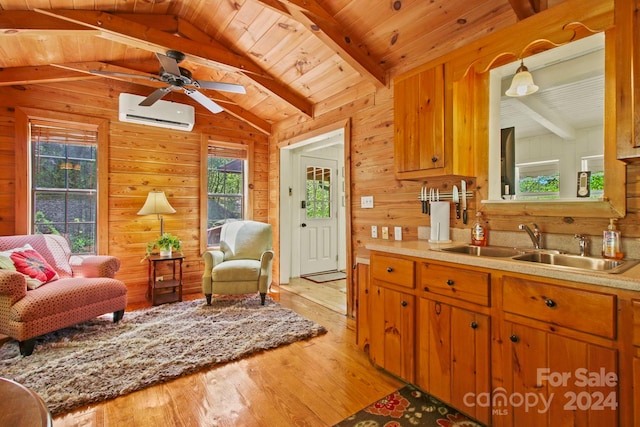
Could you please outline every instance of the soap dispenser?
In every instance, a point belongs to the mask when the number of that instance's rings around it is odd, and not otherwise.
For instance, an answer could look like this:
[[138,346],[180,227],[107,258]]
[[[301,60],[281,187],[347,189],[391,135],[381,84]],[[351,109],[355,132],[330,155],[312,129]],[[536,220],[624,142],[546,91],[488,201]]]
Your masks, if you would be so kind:
[[473,225],[471,231],[471,244],[475,246],[487,246],[487,231],[486,227],[483,223],[482,216],[482,212],[477,212],[476,216],[476,220]]
[[620,249],[620,244],[621,236],[620,231],[617,230],[614,223],[615,219],[610,219],[608,229],[603,231],[603,242],[602,257],[610,259],[622,259],[624,256]]

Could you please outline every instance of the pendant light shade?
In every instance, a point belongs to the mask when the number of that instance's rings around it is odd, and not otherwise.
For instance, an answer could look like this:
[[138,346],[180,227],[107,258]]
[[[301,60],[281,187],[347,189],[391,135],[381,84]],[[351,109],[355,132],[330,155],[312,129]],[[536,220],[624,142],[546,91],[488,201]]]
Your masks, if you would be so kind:
[[514,97],[519,97],[529,95],[535,93],[540,88],[534,84],[532,76],[529,72],[526,66],[525,67],[522,60],[520,65],[515,74],[510,87],[505,93],[507,96]]

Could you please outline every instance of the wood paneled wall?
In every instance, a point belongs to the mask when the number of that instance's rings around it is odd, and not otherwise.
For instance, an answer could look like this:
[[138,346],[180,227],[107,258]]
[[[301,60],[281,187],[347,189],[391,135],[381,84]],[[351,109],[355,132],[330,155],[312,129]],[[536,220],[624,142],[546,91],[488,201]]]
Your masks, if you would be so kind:
[[108,226],[109,236],[108,253],[120,258],[122,265],[117,277],[125,282],[129,289],[129,302],[135,302],[144,300],[147,281],[147,261],[142,262],[147,242],[153,240],[159,234],[160,224],[156,217],[136,215],[150,190],[163,190],[177,213],[165,216],[165,230],[181,238],[185,255],[184,280],[186,293],[200,291],[203,266],[201,259],[200,213],[201,191],[200,174],[203,140],[212,139],[253,145],[253,180],[250,184],[250,215],[255,220],[269,222],[268,137],[226,114],[212,115],[180,94],[170,94],[166,99],[196,105],[196,125],[192,133],[118,122],[118,96],[120,92],[139,93],[140,87],[112,81],[89,80],[84,82],[64,83],[0,88],[0,162],[3,166],[0,170],[0,235],[15,234],[15,161],[23,161],[14,157],[14,111],[16,107],[29,107],[72,114],[105,118],[109,120],[109,199]]

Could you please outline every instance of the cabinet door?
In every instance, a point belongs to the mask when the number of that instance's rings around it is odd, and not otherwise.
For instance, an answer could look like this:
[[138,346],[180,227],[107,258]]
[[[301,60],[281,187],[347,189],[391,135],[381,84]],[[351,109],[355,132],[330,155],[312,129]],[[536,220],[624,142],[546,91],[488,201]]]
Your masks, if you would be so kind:
[[414,382],[415,318],[414,296],[373,284],[371,288],[371,317],[372,321],[370,345],[371,351],[370,355],[375,364],[400,377],[409,382]]
[[492,399],[495,404],[492,409],[494,425],[503,426],[618,426],[617,407],[619,389],[617,383],[617,351],[581,341],[506,321],[508,341],[504,342],[505,350],[503,356],[505,383],[504,389],[494,389]]
[[484,423],[488,423],[490,418],[490,407],[470,404],[476,396],[487,395],[490,391],[490,320],[488,316],[420,297],[418,311],[418,326],[417,335],[418,345],[416,383],[428,392]]
[[395,141],[394,149],[396,173],[407,173],[444,168],[445,164],[444,147],[444,101],[445,97],[444,76],[444,66],[440,65],[435,67],[396,81],[394,87],[394,107]]

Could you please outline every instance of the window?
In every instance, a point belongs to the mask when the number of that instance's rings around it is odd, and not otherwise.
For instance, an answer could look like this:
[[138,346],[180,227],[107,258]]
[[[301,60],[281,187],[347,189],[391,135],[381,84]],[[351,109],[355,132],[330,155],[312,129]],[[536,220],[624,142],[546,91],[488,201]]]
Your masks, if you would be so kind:
[[558,160],[535,162],[516,165],[516,174],[518,181],[518,187],[516,193],[517,199],[558,199],[560,187]]
[[306,181],[306,219],[324,219],[331,218],[331,169],[313,166],[308,166],[306,172],[307,176]]
[[73,254],[95,254],[97,206],[97,132],[72,128],[43,122],[31,122],[31,142],[30,147],[31,159],[31,225],[31,233],[58,234],[66,236],[70,243]]
[[210,144],[208,148],[207,163],[207,246],[219,245],[220,237],[220,229],[223,223],[235,220],[245,219],[246,203],[247,161],[248,157],[247,147],[242,145],[226,145]]

